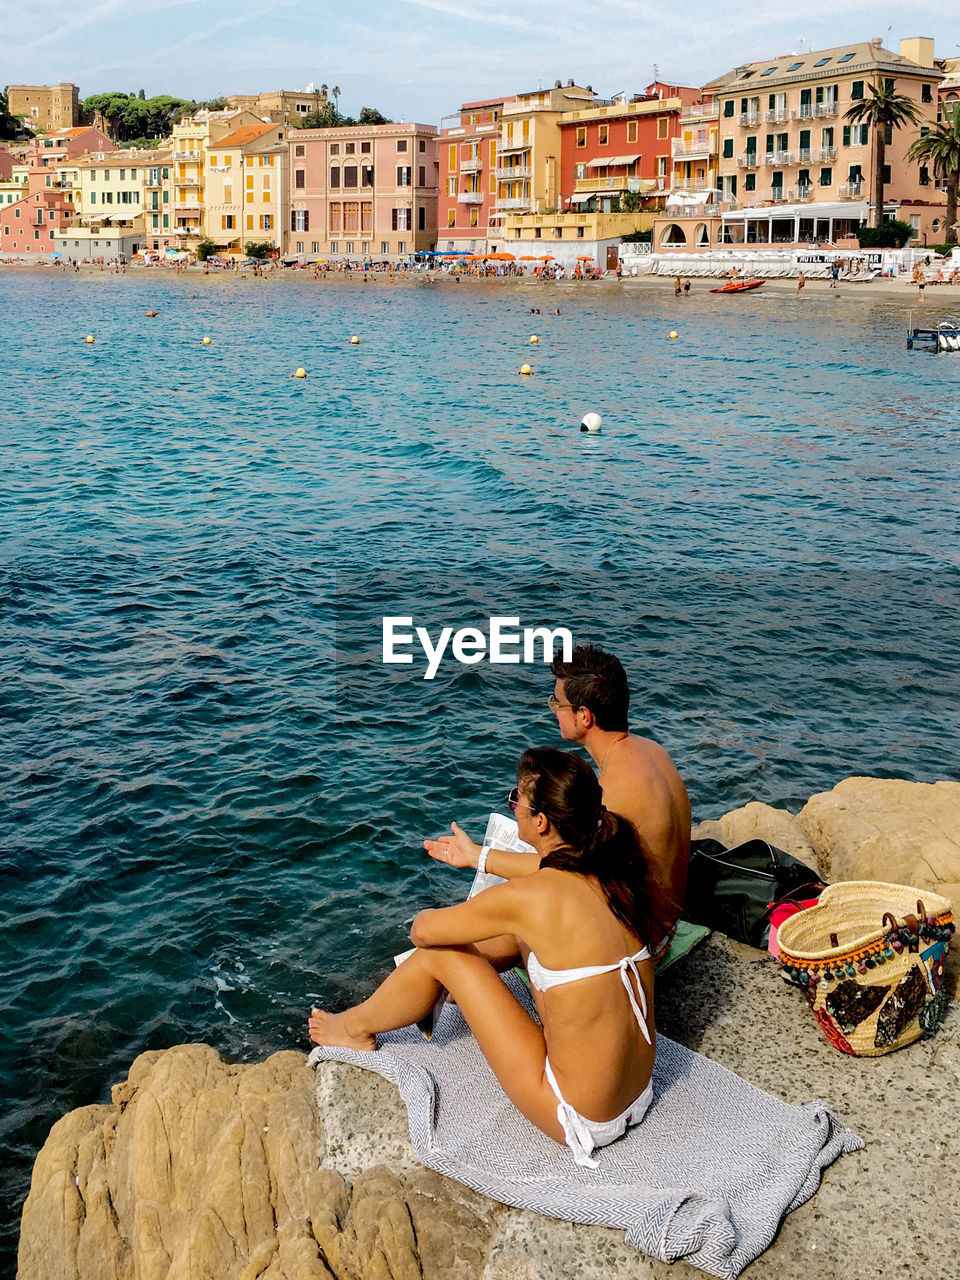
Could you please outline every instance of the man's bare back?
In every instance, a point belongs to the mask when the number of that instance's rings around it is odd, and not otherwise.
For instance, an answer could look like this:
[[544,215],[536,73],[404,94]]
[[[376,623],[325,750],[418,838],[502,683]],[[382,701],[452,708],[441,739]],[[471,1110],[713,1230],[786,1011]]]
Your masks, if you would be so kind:
[[684,784],[668,753],[655,742],[631,733],[614,743],[607,751],[599,777],[607,809],[626,817],[634,825],[649,856],[651,869],[658,880],[665,899],[663,909],[669,918],[665,922],[672,926],[680,915],[686,882],[690,843],[691,807]]

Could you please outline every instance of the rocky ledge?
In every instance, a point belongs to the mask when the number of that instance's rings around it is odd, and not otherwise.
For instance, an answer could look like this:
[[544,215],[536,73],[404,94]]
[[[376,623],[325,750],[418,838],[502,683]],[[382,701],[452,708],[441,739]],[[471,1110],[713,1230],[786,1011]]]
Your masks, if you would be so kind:
[[[636,1255],[615,1231],[557,1222],[496,1204],[418,1165],[407,1137],[404,1110],[393,1087],[374,1074],[331,1063],[313,1073],[300,1053],[284,1052],[253,1066],[230,1065],[206,1045],[187,1045],[139,1056],[108,1104],[81,1108],[57,1122],[37,1159],[22,1222],[18,1280],[461,1280],[597,1280],[615,1273],[624,1280],[690,1280],[701,1274],[681,1262],[670,1266]],[[801,996],[781,983],[770,956],[714,936],[661,977],[656,996],[658,1029],[792,1103],[822,1096],[866,1139],[866,1147],[831,1166],[817,1195],[787,1219],[772,1247],[744,1273],[748,1280],[857,1280],[902,1274],[950,1275],[960,1239],[958,1211],[940,1192],[960,1136],[955,1098],[960,1087],[960,1016],[952,1004],[938,1036],[879,1060],[841,1056],[824,1041]],[[732,844],[758,834],[813,863],[827,879],[871,878],[913,883],[960,901],[960,786],[853,778],[810,800],[798,816],[755,803],[696,829]],[[955,990],[958,965],[953,957],[947,983]]]

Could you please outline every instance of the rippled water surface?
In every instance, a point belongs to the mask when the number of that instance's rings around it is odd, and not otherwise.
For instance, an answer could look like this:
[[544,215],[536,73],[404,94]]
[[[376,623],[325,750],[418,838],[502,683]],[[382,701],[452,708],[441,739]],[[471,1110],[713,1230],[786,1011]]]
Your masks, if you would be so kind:
[[[688,781],[696,815],[711,816],[754,798],[792,807],[853,772],[927,779],[953,775],[958,726],[958,467],[960,358],[905,352],[906,308],[857,296],[666,297],[647,288],[428,286],[119,277],[78,278],[8,272],[0,276],[0,367],[3,373],[0,599],[0,922],[0,1265],[9,1263],[31,1162],[52,1121],[68,1108],[103,1099],[138,1051],[201,1038],[240,1059],[302,1044],[310,1000],[340,1001],[365,988],[403,943],[414,910],[463,892],[462,875],[427,863],[418,841],[455,816],[475,832],[509,785],[522,746],[556,739],[542,669],[443,664],[435,681],[380,663],[380,617],[407,614],[433,631],[508,613],[606,644],[624,658],[634,686],[633,723],[667,745]],[[586,438],[576,428],[589,408],[604,414],[604,435]]]

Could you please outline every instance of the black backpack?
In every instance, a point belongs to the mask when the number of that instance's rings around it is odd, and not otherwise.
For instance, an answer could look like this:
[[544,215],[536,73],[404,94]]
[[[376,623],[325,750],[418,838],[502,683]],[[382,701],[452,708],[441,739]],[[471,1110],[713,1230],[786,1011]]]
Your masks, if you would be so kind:
[[824,886],[817,873],[793,857],[758,837],[728,850],[717,839],[692,840],[683,914],[684,918],[723,933],[760,949],[767,945],[771,905],[818,897]]

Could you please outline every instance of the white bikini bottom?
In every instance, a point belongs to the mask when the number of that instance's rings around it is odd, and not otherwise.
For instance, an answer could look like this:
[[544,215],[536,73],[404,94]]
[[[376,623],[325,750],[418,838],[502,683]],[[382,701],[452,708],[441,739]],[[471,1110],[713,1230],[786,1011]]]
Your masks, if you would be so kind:
[[649,1108],[653,1095],[652,1081],[638,1098],[619,1116],[609,1121],[603,1122],[592,1121],[582,1116],[562,1097],[551,1066],[547,1057],[545,1065],[546,1077],[558,1101],[557,1116],[577,1166],[589,1168],[599,1168],[598,1162],[590,1157],[594,1149],[608,1145],[623,1135],[628,1128],[641,1122]]

